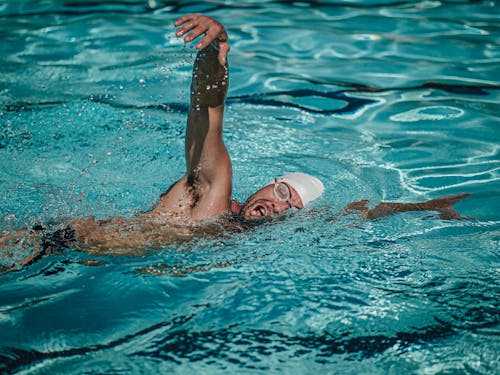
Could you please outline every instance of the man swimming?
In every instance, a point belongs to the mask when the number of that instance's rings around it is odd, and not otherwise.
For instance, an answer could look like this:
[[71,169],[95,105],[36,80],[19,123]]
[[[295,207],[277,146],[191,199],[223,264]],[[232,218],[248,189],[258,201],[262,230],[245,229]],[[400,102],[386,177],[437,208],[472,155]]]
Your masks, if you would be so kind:
[[[187,121],[185,145],[187,172],[162,195],[158,204],[151,210],[131,218],[117,217],[99,221],[92,217],[76,219],[54,230],[47,229],[43,226],[34,226],[31,230],[7,234],[0,238],[0,247],[13,246],[27,239],[34,243],[34,252],[21,263],[26,264],[61,247],[71,247],[90,252],[112,251],[116,253],[143,248],[159,248],[163,245],[187,238],[191,238],[198,232],[217,222],[223,227],[230,221],[229,217],[249,221],[279,215],[292,208],[300,209],[323,194],[324,185],[318,178],[299,172],[291,172],[275,178],[270,178],[270,183],[254,193],[242,204],[231,198],[232,190],[232,170],[231,161],[222,137],[224,108],[229,81],[227,58],[230,47],[227,34],[223,26],[212,18],[198,14],[182,16],[174,24],[178,29],[175,35],[188,43],[200,38],[195,47],[199,50],[194,64],[191,88],[191,101]],[[463,194],[440,198],[421,203],[381,203],[370,210],[367,206],[367,201],[354,202],[346,207],[344,212],[357,212],[367,219],[376,219],[397,212],[424,210],[436,210],[446,219],[457,219],[462,217],[452,208],[455,203],[469,195]]]

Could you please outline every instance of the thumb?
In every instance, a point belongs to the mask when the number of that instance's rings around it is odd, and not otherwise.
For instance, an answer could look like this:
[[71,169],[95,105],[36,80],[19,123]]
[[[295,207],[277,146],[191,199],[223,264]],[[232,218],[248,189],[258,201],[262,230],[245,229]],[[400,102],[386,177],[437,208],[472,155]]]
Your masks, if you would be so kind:
[[218,59],[220,64],[224,66],[227,62],[227,56],[229,52],[230,48],[229,43],[227,42],[219,42],[219,48]]

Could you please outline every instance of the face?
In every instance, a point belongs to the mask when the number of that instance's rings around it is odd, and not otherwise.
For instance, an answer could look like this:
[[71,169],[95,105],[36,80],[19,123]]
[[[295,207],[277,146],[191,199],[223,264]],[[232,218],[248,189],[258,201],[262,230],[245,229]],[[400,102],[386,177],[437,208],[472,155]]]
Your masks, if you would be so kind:
[[254,219],[271,216],[278,215],[293,207],[300,209],[303,207],[302,201],[295,190],[288,185],[282,182],[278,183],[270,184],[259,190],[247,199],[241,210],[241,215],[248,219]]

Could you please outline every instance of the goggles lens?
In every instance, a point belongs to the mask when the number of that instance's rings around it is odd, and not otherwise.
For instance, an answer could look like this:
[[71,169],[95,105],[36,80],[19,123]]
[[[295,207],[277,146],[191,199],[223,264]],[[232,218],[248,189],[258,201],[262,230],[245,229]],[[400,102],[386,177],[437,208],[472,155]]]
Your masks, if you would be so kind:
[[286,184],[275,179],[274,190],[274,194],[278,200],[289,202],[289,201],[291,197],[291,192],[289,188]]

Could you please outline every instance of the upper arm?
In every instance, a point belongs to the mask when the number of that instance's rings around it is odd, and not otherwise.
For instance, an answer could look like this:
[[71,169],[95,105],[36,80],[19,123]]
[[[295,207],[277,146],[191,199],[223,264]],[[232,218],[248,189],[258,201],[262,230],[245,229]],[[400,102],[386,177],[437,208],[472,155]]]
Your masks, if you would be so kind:
[[229,208],[231,193],[232,179],[231,162],[222,137],[223,114],[224,108],[223,105],[216,107],[191,108],[188,120],[188,130],[186,139],[187,169],[186,180],[187,186],[193,196],[193,207],[192,214],[194,219],[200,219],[214,215]]

